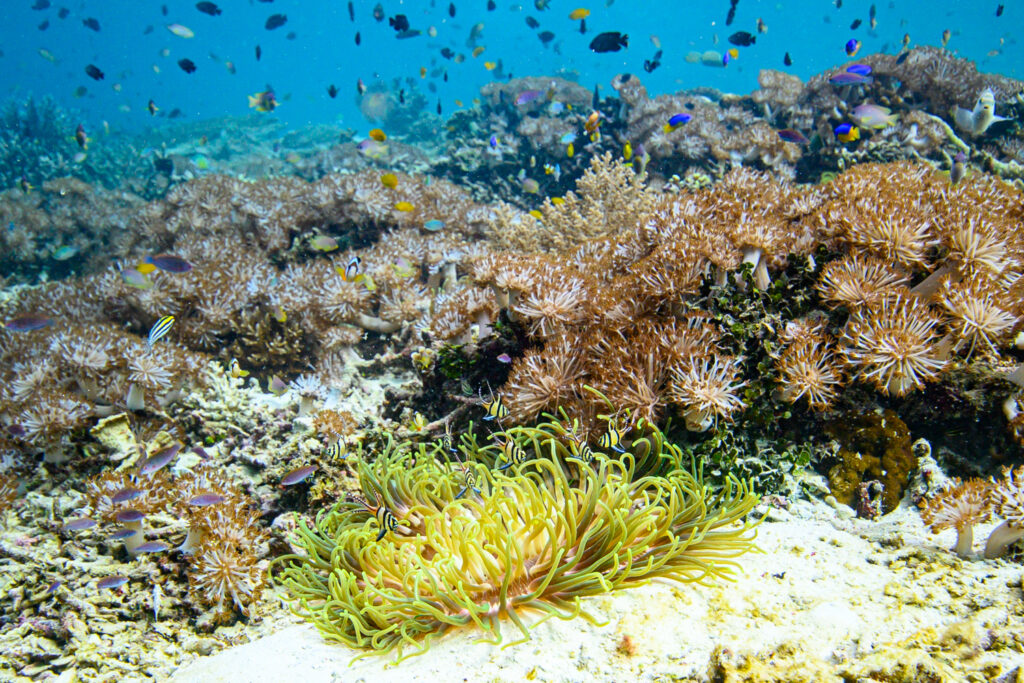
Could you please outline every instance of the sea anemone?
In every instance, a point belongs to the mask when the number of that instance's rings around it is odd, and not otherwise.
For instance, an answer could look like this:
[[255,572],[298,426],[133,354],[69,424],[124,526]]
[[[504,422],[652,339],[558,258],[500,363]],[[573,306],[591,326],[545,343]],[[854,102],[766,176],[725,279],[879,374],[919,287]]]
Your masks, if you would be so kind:
[[845,306],[852,311],[866,305],[877,305],[885,298],[895,296],[909,281],[909,277],[880,259],[857,251],[843,258],[832,262],[824,266],[817,288],[825,301],[835,305]]
[[543,349],[528,349],[522,357],[515,360],[504,390],[509,396],[508,404],[513,417],[520,422],[534,419],[544,410],[553,409],[558,405],[565,405],[570,398],[578,395],[580,381],[583,375],[579,351],[568,338],[561,336],[548,342]]
[[948,528],[957,529],[957,542],[952,550],[962,557],[967,557],[973,545],[973,525],[988,521],[991,516],[991,507],[988,496],[991,485],[986,480],[974,479],[964,482],[954,478],[951,486],[929,501],[922,512],[922,521],[935,533]]
[[[510,428],[505,438],[517,437],[530,458],[505,472],[476,466],[478,494],[455,498],[464,485],[462,474],[426,455],[425,448],[389,442],[374,461],[360,460],[357,465],[363,495],[393,513],[400,524],[380,539],[378,518],[356,500],[345,501],[319,516],[313,529],[302,523],[293,544],[299,552],[274,559],[278,580],[291,596],[293,611],[315,624],[326,638],[381,654],[412,645],[425,652],[431,639],[450,629],[474,625],[485,632],[483,641],[501,643],[501,619],[511,620],[527,640],[529,633],[523,618],[526,611],[567,619],[579,616],[595,621],[584,609],[583,598],[641,584],[658,577],[685,583],[728,577],[735,564],[731,560],[752,548],[754,520],[743,521],[759,499],[745,483],[732,479],[714,495],[689,468],[680,449],[665,442],[662,433],[647,423],[637,424],[630,451],[619,460],[603,458],[594,470],[569,457],[560,422],[547,422],[535,428]],[[494,460],[487,450],[470,448],[468,459]]]

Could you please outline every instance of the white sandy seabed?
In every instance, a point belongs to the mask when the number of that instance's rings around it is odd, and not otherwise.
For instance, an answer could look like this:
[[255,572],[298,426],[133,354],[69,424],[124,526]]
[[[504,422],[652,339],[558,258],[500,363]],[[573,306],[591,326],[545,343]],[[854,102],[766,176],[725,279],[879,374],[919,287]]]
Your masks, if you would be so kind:
[[[579,681],[970,681],[1024,682],[1024,603],[1021,591],[1022,566],[1004,561],[961,560],[946,550],[955,542],[955,531],[930,536],[916,511],[905,506],[875,522],[853,519],[823,504],[800,501],[787,510],[774,511],[759,528],[757,544],[764,552],[741,557],[742,572],[735,581],[709,587],[659,583],[584,600],[584,608],[607,625],[595,627],[582,618],[566,621],[551,619],[531,630],[531,640],[504,649],[472,640],[480,635],[467,628],[435,640],[426,653],[395,664],[393,655],[351,661],[360,651],[324,641],[312,626],[297,622],[259,640],[198,659],[178,669],[171,681],[211,683],[320,682]],[[509,621],[502,624],[507,643],[520,634]],[[993,525],[977,527],[975,538],[984,539]]]

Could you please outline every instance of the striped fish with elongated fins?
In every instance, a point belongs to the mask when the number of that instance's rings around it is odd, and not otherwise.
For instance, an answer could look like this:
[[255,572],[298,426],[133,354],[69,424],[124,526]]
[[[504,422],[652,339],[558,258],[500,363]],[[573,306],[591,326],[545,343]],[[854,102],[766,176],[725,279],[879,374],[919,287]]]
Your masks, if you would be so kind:
[[374,500],[374,505],[360,497],[355,495],[350,495],[349,498],[360,505],[374,516],[377,520],[381,530],[375,540],[379,541],[389,532],[393,531],[400,523],[390,509]]

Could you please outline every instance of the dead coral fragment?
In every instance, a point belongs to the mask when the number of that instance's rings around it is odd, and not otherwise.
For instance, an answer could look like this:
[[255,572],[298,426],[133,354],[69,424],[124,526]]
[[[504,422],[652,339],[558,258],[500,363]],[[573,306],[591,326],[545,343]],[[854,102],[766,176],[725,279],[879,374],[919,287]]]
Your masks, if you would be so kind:
[[[735,558],[752,548],[754,521],[744,521],[759,498],[743,483],[730,478],[723,491],[713,495],[685,465],[682,452],[646,423],[637,426],[632,452],[619,459],[603,459],[596,469],[567,464],[571,459],[560,424],[551,421],[534,428],[514,428],[530,458],[507,473],[477,467],[478,496],[454,497],[464,486],[463,474],[405,444],[387,447],[372,463],[360,458],[358,469],[364,496],[377,499],[397,516],[402,524],[378,542],[379,522],[358,503],[344,502],[319,517],[313,529],[303,523],[293,542],[300,552],[274,560],[281,570],[278,579],[292,597],[294,611],[315,624],[325,637],[377,654],[412,645],[425,652],[432,638],[450,629],[475,625],[489,642],[502,642],[501,619],[510,619],[526,639],[530,635],[522,616],[529,611],[565,619],[581,616],[593,621],[584,609],[583,598],[645,583],[655,577],[687,583],[728,577]],[[478,451],[466,454],[469,461],[494,457]]]
[[952,550],[961,557],[968,557],[973,544],[973,525],[988,521],[991,516],[991,505],[989,499],[990,482],[979,479],[973,479],[966,482],[954,478],[950,487],[928,502],[922,513],[923,522],[930,527],[934,534],[948,528],[955,528],[958,534],[956,543]]

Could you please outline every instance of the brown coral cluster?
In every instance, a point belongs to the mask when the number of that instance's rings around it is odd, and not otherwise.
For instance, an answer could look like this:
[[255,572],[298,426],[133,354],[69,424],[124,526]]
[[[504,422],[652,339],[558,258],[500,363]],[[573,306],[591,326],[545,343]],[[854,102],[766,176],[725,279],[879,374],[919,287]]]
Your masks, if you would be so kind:
[[[383,182],[379,171],[345,176],[327,176],[311,184],[295,178],[278,178],[252,183],[222,176],[208,176],[176,186],[166,199],[135,208],[140,216],[134,232],[119,237],[127,266],[148,254],[170,251],[193,265],[188,273],[152,272],[141,285],[112,270],[23,290],[0,306],[5,321],[21,315],[45,316],[51,324],[35,331],[0,330],[0,375],[5,383],[0,399],[0,418],[25,443],[59,456],[65,438],[114,406],[160,408],[190,383],[199,382],[212,354],[226,363],[236,357],[242,368],[294,376],[321,358],[330,366],[338,352],[359,342],[365,331],[391,334],[411,331],[447,283],[446,297],[454,294],[457,271],[477,248],[471,240],[490,220],[489,211],[450,183],[398,174],[393,188]],[[168,314],[176,318],[167,336],[151,347],[143,339],[155,321]],[[341,247],[327,253],[313,247],[315,236],[332,240]]]
[[[223,618],[235,612],[249,616],[258,599],[265,580],[264,566],[259,561],[266,552],[267,535],[259,523],[259,516],[250,499],[231,483],[223,472],[211,465],[200,464],[175,477],[163,470],[148,474],[128,470],[106,471],[85,483],[91,514],[109,530],[124,530],[124,547],[132,556],[153,551],[148,537],[165,538],[187,531],[176,549],[187,560],[190,594],[193,604],[211,608]],[[164,544],[156,552],[170,551],[171,546]]]
[[[734,170],[712,189],[652,200],[640,186],[618,184],[615,199],[602,192],[588,210],[589,194],[583,191],[562,205],[545,205],[539,225],[559,227],[562,243],[548,247],[559,255],[489,255],[476,259],[471,271],[477,287],[490,288],[494,300],[539,346],[515,361],[503,394],[516,420],[526,420],[556,405],[573,405],[574,412],[593,416],[598,406],[585,384],[601,390],[617,408],[655,419],[674,404],[691,429],[706,429],[718,418],[732,418],[743,409],[741,386],[755,377],[719,343],[727,329],[692,310],[706,285],[724,282],[746,263],[756,289],[767,289],[794,254],[810,255],[819,248],[839,255],[816,276],[823,304],[840,323],[835,335],[812,321],[791,321],[778,335],[779,398],[790,403],[803,400],[816,411],[828,408],[851,378],[887,395],[903,396],[941,378],[955,360],[995,359],[1008,347],[1024,309],[1018,286],[1024,242],[1015,227],[1022,219],[1021,192],[997,179],[981,175],[955,186],[926,166],[905,163],[857,166],[825,186],[795,186],[746,169]],[[588,236],[577,218],[609,204],[642,207],[599,235]],[[622,164],[605,159],[595,165]],[[507,224],[510,233],[524,228]]]

